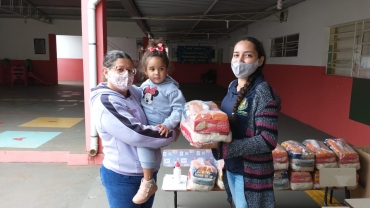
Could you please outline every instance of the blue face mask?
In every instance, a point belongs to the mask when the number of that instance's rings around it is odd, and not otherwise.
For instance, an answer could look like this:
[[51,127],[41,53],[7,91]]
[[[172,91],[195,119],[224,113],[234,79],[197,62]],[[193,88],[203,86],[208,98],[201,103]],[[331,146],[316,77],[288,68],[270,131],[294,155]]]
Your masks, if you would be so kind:
[[253,73],[255,72],[259,65],[258,64],[258,60],[255,61],[255,62],[251,64],[247,64],[242,62],[239,62],[231,63],[231,67],[235,76],[238,78],[244,78],[249,76]]

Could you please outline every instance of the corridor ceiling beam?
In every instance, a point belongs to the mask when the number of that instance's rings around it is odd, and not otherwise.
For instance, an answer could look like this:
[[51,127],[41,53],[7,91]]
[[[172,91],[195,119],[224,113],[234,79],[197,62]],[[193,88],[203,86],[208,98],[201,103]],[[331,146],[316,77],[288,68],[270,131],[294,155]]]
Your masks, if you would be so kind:
[[45,23],[52,24],[52,20],[50,16],[45,15],[42,11],[38,9],[26,0],[9,0],[9,5],[4,5],[0,0],[0,9],[17,15],[22,16],[26,19],[28,18],[37,20]]

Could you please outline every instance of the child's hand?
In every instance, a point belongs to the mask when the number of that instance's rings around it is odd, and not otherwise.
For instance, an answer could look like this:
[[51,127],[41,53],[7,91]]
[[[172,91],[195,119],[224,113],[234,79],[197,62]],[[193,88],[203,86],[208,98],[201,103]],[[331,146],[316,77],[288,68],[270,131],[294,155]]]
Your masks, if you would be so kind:
[[161,136],[165,134],[166,137],[168,137],[169,130],[166,126],[162,124],[158,124],[156,127],[160,130],[157,132],[159,132]]

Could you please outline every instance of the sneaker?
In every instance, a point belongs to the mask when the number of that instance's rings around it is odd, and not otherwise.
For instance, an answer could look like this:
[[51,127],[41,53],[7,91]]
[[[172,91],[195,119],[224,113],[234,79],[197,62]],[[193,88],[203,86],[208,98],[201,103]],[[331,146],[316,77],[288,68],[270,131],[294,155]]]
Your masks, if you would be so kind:
[[137,193],[133,198],[132,201],[136,204],[142,204],[146,202],[157,190],[158,188],[154,180],[149,181],[145,181],[142,178],[140,187]]

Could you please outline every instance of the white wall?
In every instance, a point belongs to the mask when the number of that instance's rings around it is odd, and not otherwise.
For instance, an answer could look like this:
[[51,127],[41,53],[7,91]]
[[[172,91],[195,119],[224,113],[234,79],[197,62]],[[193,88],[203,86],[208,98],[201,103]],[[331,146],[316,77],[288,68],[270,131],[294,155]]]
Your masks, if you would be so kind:
[[62,35],[58,35],[56,36],[57,48],[57,58],[64,58],[81,59],[83,58],[82,49],[82,36],[76,36]]
[[[234,32],[229,40],[225,41],[220,40],[218,47],[224,48],[224,55],[223,62],[229,63],[231,59],[228,55],[231,47],[239,40],[243,37],[250,36],[254,37],[263,42],[267,56],[269,57],[270,51],[270,40],[273,38],[292,34],[299,33],[299,45],[298,56],[294,57],[267,58],[267,64],[274,64],[306,65],[315,66],[326,66],[328,46],[329,36],[329,27],[336,25],[362,20],[370,18],[370,0],[306,0],[292,7],[288,8],[288,17],[287,22],[282,23],[276,22],[258,22],[248,25],[248,34],[241,34],[242,30]],[[264,20],[276,19],[277,18],[269,17]]]
[[[49,24],[38,21],[31,19],[27,19],[26,24],[24,19],[19,18],[9,19],[4,18],[0,18],[0,58],[7,58],[15,60],[22,60],[26,59],[39,60],[49,60],[48,41],[48,34],[73,35],[81,35],[81,21],[63,20],[54,20],[53,24]],[[40,38],[45,39],[46,47],[46,54],[35,54],[34,49],[33,42],[34,38]]]
[[[26,24],[24,19],[20,18],[0,18],[0,59],[7,58],[15,60],[23,60],[27,59],[38,60],[49,60],[48,41],[48,34],[75,36],[82,36],[81,20],[53,20],[53,24],[49,24],[28,18]],[[107,35],[110,36],[119,37],[142,38],[144,35],[139,27],[134,22],[107,22]],[[45,39],[46,47],[46,54],[34,54],[33,38],[40,38]],[[132,54],[132,55],[136,54],[136,48]],[[62,55],[62,57],[64,56],[68,57],[67,53]],[[79,57],[82,57],[82,55],[73,54]],[[57,49],[59,54],[60,51]],[[135,43],[136,45],[136,38]]]
[[107,40],[107,46],[108,44],[107,50],[121,50],[127,53],[132,59],[133,60],[138,60],[137,55],[137,49],[136,38],[132,38],[114,37],[108,37]]
[[[81,59],[83,58],[82,45],[82,36],[56,35],[57,47],[57,58],[62,58]],[[133,60],[137,60],[137,51],[136,38],[111,37],[107,37],[107,51],[115,49],[117,50],[121,50],[129,54]]]

